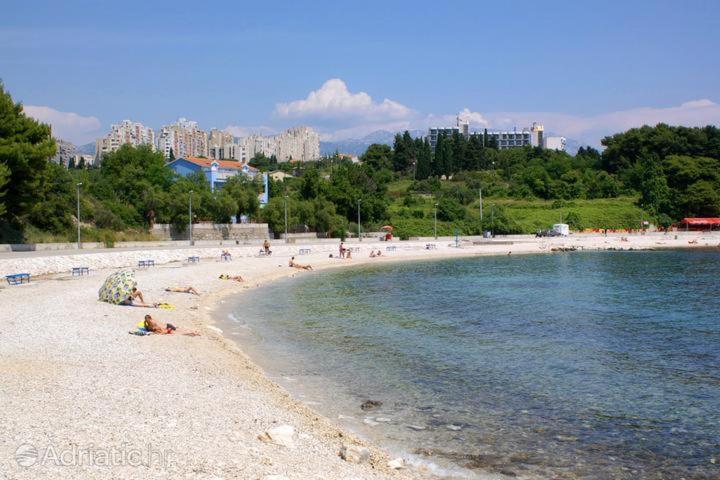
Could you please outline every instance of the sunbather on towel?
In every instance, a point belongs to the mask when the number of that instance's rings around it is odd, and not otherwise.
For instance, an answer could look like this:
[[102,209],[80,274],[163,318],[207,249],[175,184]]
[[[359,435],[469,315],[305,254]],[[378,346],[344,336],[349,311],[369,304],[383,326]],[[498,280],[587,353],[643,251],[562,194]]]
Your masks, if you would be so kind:
[[294,260],[294,255],[289,261],[289,266],[293,268],[308,270],[313,270],[312,266],[308,264],[304,264],[296,263]]
[[144,320],[144,326],[147,331],[157,334],[177,334],[189,336],[200,336],[199,332],[182,328],[178,328],[169,323],[165,324],[164,326],[159,322],[155,320],[149,315],[145,315]]
[[193,287],[191,286],[187,286],[189,287],[169,287],[165,288],[165,291],[170,292],[187,293],[196,295],[200,295],[198,291]]
[[239,282],[243,282],[245,280],[239,275],[235,275],[235,276],[227,274],[222,274],[218,277],[221,279],[228,280],[234,280]]

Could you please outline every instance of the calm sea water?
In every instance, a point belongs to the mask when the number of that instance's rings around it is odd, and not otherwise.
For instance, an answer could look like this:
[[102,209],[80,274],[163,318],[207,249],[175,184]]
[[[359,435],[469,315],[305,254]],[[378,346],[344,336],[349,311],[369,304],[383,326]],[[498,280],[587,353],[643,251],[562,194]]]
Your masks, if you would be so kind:
[[[720,479],[720,252],[660,252],[607,252],[465,259],[367,267],[302,276],[259,289],[234,306],[224,327],[285,387],[318,410],[393,450],[414,454],[420,460],[473,471],[557,478],[627,479]],[[364,412],[359,405],[366,399],[380,400],[382,407]]]

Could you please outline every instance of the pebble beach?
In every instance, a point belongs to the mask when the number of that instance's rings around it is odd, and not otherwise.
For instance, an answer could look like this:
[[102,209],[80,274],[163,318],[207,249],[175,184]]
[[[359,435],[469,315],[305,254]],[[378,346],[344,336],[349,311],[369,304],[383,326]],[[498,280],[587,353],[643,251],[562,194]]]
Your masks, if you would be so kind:
[[[295,399],[268,378],[258,366],[214,325],[215,314],[230,297],[253,294],[255,288],[281,278],[316,274],[327,268],[350,268],[363,264],[465,256],[546,253],[561,250],[584,249],[592,250],[718,247],[720,236],[688,233],[681,235],[610,236],[589,235],[504,242],[463,243],[459,248],[446,240],[433,241],[437,248],[426,249],[427,242],[394,242],[396,249],[388,250],[385,242],[363,242],[352,260],[330,258],[337,253],[337,244],[307,245],[312,252],[295,260],[313,266],[313,272],[288,268],[288,259],[299,251],[297,246],[276,244],[270,257],[258,255],[259,246],[75,253],[0,257],[0,275],[29,271],[32,283],[0,288],[0,425],[0,479],[74,478],[331,479],[427,478],[434,473],[410,466],[350,433]],[[98,288],[109,274],[121,268],[134,268],[139,286],[148,302],[167,302],[173,309],[151,309],[112,305],[98,301]],[[128,334],[149,313],[158,320],[201,332],[201,336],[159,335],[137,336]],[[166,292],[165,288],[193,285],[202,295]],[[69,272],[75,266],[89,266],[91,274],[74,278]],[[154,258],[156,267],[137,269],[138,260]],[[221,274],[242,275],[243,283],[218,279]],[[219,259],[221,250],[228,249],[234,258],[227,263]],[[369,251],[380,249],[384,256],[369,259]],[[200,256],[200,263],[186,263],[189,256]]]

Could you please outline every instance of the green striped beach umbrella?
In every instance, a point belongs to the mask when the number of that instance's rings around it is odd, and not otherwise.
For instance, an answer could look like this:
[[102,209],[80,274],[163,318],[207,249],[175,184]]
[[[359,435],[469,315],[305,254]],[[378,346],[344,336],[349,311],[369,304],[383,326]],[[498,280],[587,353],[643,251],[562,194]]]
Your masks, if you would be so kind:
[[113,304],[119,304],[130,296],[132,290],[137,284],[134,275],[134,271],[130,270],[126,270],[113,273],[107,277],[104,283],[98,292],[100,301],[104,301]]

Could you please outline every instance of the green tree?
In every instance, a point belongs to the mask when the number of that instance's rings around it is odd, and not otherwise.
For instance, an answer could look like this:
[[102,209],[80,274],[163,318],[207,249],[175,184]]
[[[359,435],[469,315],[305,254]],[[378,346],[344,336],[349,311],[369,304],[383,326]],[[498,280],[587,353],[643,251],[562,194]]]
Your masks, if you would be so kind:
[[[101,183],[96,191],[99,197],[126,204],[135,212],[132,218],[125,219],[127,224],[137,226],[148,225],[154,217],[156,193],[148,196],[148,191],[152,190],[156,192],[168,190],[172,183],[174,176],[173,172],[166,164],[162,153],[153,151],[149,146],[134,147],[129,145],[123,145],[115,152],[104,155],[100,170],[101,176]],[[207,183],[203,175],[203,182]]]
[[439,176],[446,175],[450,175],[452,149],[449,141],[444,133],[441,133],[438,137],[435,149],[433,167],[433,175]]
[[29,212],[37,201],[37,193],[50,162],[48,160],[56,153],[56,145],[51,136],[50,127],[25,115],[21,104],[15,103],[0,82],[0,164],[6,181],[0,187],[0,194],[4,202],[4,218],[16,221]]
[[321,193],[322,181],[319,171],[314,165],[304,170],[301,181],[300,194],[303,199],[307,200],[311,200],[319,197]]
[[371,144],[360,158],[362,163],[375,170],[386,169],[392,169],[392,163],[391,158],[393,154],[391,147],[383,144]]
[[416,165],[415,178],[419,180],[427,179],[432,173],[432,151],[429,143],[427,139],[416,139],[417,162]]
[[6,213],[6,206],[4,201],[4,197],[6,194],[6,186],[10,180],[10,170],[7,165],[0,164],[0,218],[4,217]]

